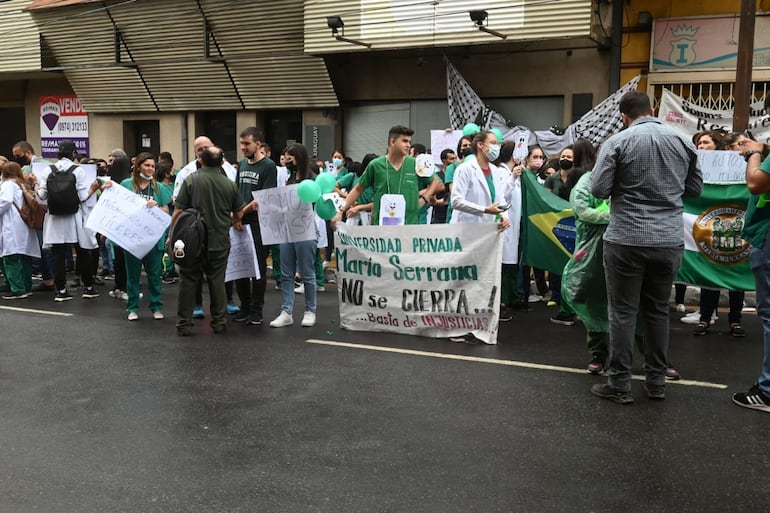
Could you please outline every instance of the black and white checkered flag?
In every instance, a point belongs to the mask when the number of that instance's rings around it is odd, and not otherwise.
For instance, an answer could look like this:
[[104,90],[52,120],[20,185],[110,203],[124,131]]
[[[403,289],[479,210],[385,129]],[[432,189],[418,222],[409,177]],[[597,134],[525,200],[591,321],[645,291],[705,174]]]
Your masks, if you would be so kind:
[[576,139],[581,137],[589,139],[594,146],[598,146],[610,136],[620,131],[623,127],[621,116],[619,110],[619,103],[623,95],[630,91],[636,90],[640,79],[640,75],[638,75],[583,116],[573,124],[574,128],[574,135]]
[[507,129],[507,123],[504,117],[486,105],[460,74],[458,70],[447,59],[447,92],[450,123],[453,129],[460,130],[468,123],[477,123],[483,131],[495,128]]

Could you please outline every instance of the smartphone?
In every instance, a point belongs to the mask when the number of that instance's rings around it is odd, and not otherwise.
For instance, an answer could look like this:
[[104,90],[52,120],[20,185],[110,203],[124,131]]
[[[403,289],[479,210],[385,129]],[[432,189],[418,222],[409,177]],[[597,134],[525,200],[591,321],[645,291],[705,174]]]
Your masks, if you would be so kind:
[[512,205],[506,204],[498,204],[497,207],[500,211],[507,211],[510,207]]

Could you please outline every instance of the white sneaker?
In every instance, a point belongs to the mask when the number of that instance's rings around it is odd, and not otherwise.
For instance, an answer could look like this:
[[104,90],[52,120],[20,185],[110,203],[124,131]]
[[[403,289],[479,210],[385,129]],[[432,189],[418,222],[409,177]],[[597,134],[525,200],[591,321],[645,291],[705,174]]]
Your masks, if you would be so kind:
[[293,319],[292,315],[284,311],[282,311],[274,320],[269,323],[270,327],[274,327],[275,328],[289,326],[293,324]]
[[302,327],[311,327],[315,325],[316,323],[316,314],[313,312],[309,311],[305,311],[303,317],[301,324]]
[[[700,323],[700,311],[696,311],[688,314],[681,318],[680,317],[680,322],[691,325],[696,325]],[[719,319],[715,312],[712,316],[711,324],[713,324]]]
[[135,321],[139,319],[138,313],[134,312],[130,312],[128,315],[128,321]]
[[115,289],[113,290],[108,292],[108,295],[113,298],[119,299],[123,296],[121,296],[122,292],[120,289]]
[[300,285],[296,287],[295,288],[294,290],[295,294],[304,294],[304,285]]
[[317,287],[316,291],[319,292],[325,292],[325,286],[319,286],[321,287]]
[[675,306],[675,310],[680,313],[682,313],[686,312],[686,310],[685,305],[680,303]]
[[543,301],[543,297],[539,295],[535,294],[533,294],[528,297],[528,303],[534,303],[541,302]]

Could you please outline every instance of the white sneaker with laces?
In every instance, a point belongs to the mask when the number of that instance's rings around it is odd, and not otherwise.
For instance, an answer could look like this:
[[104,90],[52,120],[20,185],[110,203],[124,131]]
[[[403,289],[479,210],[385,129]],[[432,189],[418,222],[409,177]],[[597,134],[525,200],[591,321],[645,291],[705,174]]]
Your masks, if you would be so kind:
[[680,303],[675,306],[675,310],[680,313],[682,313],[686,312],[686,310],[685,305]]
[[300,285],[296,287],[295,288],[294,290],[295,294],[304,294],[304,285]]
[[[700,311],[696,311],[688,314],[681,318],[680,317],[680,322],[691,325],[697,325],[700,321]],[[712,315],[712,319],[711,324],[713,324],[719,319],[715,311]]]
[[535,294],[533,294],[528,297],[528,303],[535,303],[543,301],[543,297],[539,295]]
[[313,312],[309,311],[305,311],[303,317],[301,324],[302,327],[311,327],[315,325],[316,323],[316,314]]
[[284,311],[283,310],[274,320],[269,323],[270,327],[274,327],[275,328],[288,326],[293,324],[293,319],[292,315]]

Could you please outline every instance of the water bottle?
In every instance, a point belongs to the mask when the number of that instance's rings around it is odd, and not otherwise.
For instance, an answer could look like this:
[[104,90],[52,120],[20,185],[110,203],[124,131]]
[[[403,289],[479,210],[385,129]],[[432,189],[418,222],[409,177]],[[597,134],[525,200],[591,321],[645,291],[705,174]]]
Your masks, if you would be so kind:
[[181,240],[177,240],[174,244],[174,254],[175,258],[182,259],[184,258],[185,254],[184,250],[185,246],[184,242]]

